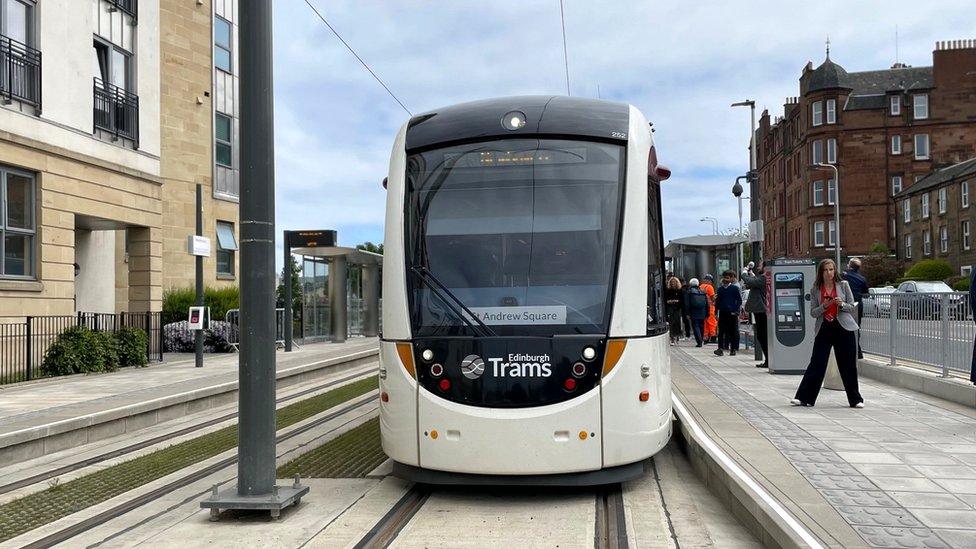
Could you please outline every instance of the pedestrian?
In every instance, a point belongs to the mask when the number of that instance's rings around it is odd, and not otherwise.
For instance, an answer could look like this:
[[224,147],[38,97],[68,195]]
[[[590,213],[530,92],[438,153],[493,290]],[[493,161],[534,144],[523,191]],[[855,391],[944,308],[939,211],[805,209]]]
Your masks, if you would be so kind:
[[[970,310],[971,313],[976,312],[976,266],[973,266],[971,274],[969,294]],[[976,383],[976,342],[974,342],[974,347],[971,365],[971,382]],[[975,323],[976,321],[976,314],[972,314]]]
[[702,347],[704,342],[704,324],[708,316],[709,306],[707,294],[701,289],[697,278],[692,278],[689,282],[689,287],[686,297],[685,308],[690,318],[694,335],[696,342],[696,347]]
[[682,282],[681,290],[682,296],[682,321],[685,340],[691,338],[691,319],[687,307],[685,306],[687,302],[687,294],[690,287],[687,282]]
[[[863,296],[869,294],[869,286],[865,277],[860,273],[861,263],[860,259],[856,258],[849,259],[848,270],[843,273],[843,279],[847,281],[853,293],[857,307],[856,320],[859,327],[861,323],[863,315]],[[858,359],[863,359],[863,353],[860,344],[860,330],[858,327],[857,336],[857,355]]]
[[840,277],[833,260],[825,259],[818,264],[816,277],[811,293],[811,316],[816,317],[815,337],[811,359],[791,404],[798,406],[814,406],[824,378],[830,353],[832,347],[850,407],[864,408],[863,399],[858,389],[856,352],[856,331],[858,326],[854,318],[856,307],[850,285]]
[[719,314],[718,325],[718,348],[713,353],[718,356],[722,356],[724,351],[729,351],[731,356],[735,356],[739,346],[739,315],[742,305],[741,289],[735,282],[735,273],[731,270],[727,270],[722,273],[722,280],[716,294],[715,304]]
[[717,319],[715,315],[714,298],[715,294],[714,279],[711,274],[706,274],[703,278],[700,287],[705,293],[708,299],[708,314],[705,320],[703,337],[706,343],[713,342],[717,334]]
[[742,280],[743,284],[748,291],[748,296],[743,310],[752,315],[754,320],[754,337],[763,354],[763,362],[755,366],[761,368],[768,368],[767,301],[767,280],[764,273],[764,265],[762,261],[751,276],[743,276]]
[[673,276],[668,279],[665,297],[666,312],[669,325],[670,341],[670,345],[676,345],[681,335],[682,327],[681,325],[684,307],[680,280]]

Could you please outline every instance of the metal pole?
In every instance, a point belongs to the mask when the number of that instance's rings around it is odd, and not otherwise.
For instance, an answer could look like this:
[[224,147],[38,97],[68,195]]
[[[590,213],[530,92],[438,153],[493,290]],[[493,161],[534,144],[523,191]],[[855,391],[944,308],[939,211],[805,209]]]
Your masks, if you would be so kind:
[[949,378],[949,338],[950,324],[949,320],[950,304],[950,300],[949,293],[942,293],[940,307],[941,333],[941,342],[942,372],[941,377],[945,378]]
[[[833,169],[835,176],[834,181],[835,185],[834,210],[835,232],[835,267],[838,271],[841,269],[840,256],[841,245],[840,230],[840,221],[839,206],[840,202],[839,189],[839,172],[836,166],[831,164],[826,164]],[[829,193],[829,185],[828,187],[828,195]]]
[[284,263],[282,281],[284,288],[284,318],[283,323],[285,346],[285,352],[291,352],[293,344],[293,309],[292,302],[293,298],[292,294],[293,274],[291,267],[291,252],[289,242],[290,231],[283,231],[283,245]]
[[[204,306],[203,262],[203,257],[199,255],[195,255],[195,274],[196,306]],[[202,185],[198,183],[196,186],[196,229],[195,234],[198,236],[203,236],[203,217],[202,194]],[[195,366],[199,368],[203,367],[204,334],[202,329],[195,331]],[[150,333],[148,324],[147,327],[147,337]]]

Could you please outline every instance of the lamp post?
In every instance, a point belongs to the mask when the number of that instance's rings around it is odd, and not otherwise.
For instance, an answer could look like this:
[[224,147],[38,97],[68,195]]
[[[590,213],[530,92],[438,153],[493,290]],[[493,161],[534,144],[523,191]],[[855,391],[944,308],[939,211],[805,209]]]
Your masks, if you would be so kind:
[[[834,241],[835,253],[835,268],[840,270],[841,266],[840,259],[840,227],[839,204],[839,172],[837,167],[832,164],[822,163],[818,163],[811,166],[811,169],[817,170],[832,169],[834,173],[834,209],[835,237]],[[828,180],[827,191],[827,196],[829,201],[830,184]],[[828,228],[828,239],[829,237],[829,226]]]
[[704,217],[699,220],[700,222],[704,222],[708,221],[712,223],[713,227],[713,234],[716,235],[718,234],[718,222],[716,218],[712,217]]
[[[741,238],[743,233],[742,214],[742,199],[743,188],[739,181],[743,179],[748,179],[748,176],[738,176],[732,188],[732,195],[737,199],[738,205],[739,228],[739,232],[738,236]],[[741,241],[738,246],[739,256],[739,262],[744,264],[743,245]]]
[[[757,155],[755,143],[756,124],[755,119],[755,100],[745,100],[743,101],[731,104],[731,108],[749,106],[751,116],[750,135],[750,164],[748,181],[750,185],[750,197],[758,197],[756,183]],[[761,258],[761,250],[759,242],[753,241],[751,250],[753,261],[759,262]],[[756,221],[759,216],[758,207],[758,202],[750,202],[750,221]]]

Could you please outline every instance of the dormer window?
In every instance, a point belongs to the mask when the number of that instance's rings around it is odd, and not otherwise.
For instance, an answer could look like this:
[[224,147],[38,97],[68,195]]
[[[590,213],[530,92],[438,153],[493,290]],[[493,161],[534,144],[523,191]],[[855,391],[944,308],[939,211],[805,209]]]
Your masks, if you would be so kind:
[[917,94],[913,96],[913,116],[915,120],[926,119],[929,117],[928,94]]
[[900,96],[895,95],[890,97],[890,115],[895,116],[900,115],[901,100]]

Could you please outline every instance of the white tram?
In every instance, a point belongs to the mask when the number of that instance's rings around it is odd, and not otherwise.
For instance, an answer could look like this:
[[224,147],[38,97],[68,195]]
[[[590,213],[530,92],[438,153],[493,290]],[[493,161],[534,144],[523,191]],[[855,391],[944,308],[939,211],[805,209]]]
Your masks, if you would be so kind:
[[401,128],[394,143],[387,186],[380,384],[382,445],[397,475],[426,483],[595,484],[614,482],[640,475],[645,460],[663,448],[671,434],[671,387],[667,329],[663,303],[663,250],[659,184],[670,172],[657,165],[650,125],[641,112],[630,105],[571,97],[529,96],[487,100],[452,106],[416,116]]

